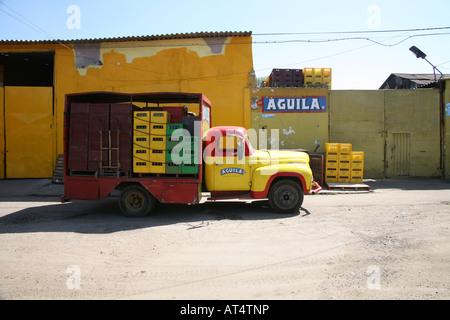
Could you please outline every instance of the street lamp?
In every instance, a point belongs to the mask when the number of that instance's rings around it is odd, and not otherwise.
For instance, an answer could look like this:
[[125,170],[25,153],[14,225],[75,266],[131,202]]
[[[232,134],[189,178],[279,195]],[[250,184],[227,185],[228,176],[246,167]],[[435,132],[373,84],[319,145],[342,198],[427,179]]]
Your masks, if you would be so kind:
[[437,70],[441,75],[442,76],[438,79],[440,80],[441,79],[443,75],[441,71],[436,68],[432,63],[425,58],[426,56],[426,54],[420,50],[420,49],[415,46],[413,46],[408,49],[415,54],[417,58],[421,58],[428,62],[433,68],[434,75],[435,81],[436,83],[436,75],[435,71]]

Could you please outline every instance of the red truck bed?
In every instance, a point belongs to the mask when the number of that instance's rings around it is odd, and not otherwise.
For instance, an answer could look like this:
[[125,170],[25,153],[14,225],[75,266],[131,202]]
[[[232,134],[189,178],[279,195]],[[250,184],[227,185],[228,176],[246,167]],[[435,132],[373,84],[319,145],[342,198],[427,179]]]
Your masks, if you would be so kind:
[[[91,92],[93,93],[70,94],[66,95],[64,126],[64,195],[62,201],[82,199],[91,200],[102,199],[115,189],[121,189],[131,184],[139,184],[148,190],[158,201],[166,203],[199,203],[202,180],[202,164],[200,160],[198,174],[145,174],[133,172],[133,149],[132,128],[133,110],[137,110],[141,107],[167,111],[171,114],[174,121],[181,123],[184,109],[183,105],[198,106],[198,119],[201,124],[200,129],[206,122],[208,129],[211,125],[210,116],[211,103],[203,94],[189,93],[146,93],[134,94],[103,92]],[[197,133],[200,153],[199,160],[202,156],[202,129]],[[168,108],[167,104],[176,104]]]

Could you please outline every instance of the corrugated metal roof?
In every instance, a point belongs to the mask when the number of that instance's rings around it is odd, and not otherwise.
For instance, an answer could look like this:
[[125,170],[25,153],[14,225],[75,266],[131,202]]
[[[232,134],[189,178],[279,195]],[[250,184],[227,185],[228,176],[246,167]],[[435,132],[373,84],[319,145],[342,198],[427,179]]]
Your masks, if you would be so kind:
[[[438,74],[419,74],[397,73],[393,73],[384,82],[379,89],[404,89],[423,88],[434,84],[440,79],[441,75],[437,73]],[[444,74],[442,79],[449,78],[450,76],[449,74]]]
[[90,43],[113,42],[147,41],[160,40],[182,39],[203,38],[233,37],[246,37],[251,36],[252,32],[250,31],[228,31],[224,32],[206,32],[186,33],[182,33],[159,35],[134,36],[105,38],[83,39],[62,40],[58,39],[52,40],[0,40],[0,45],[18,45],[41,44],[56,44],[61,43],[65,44],[80,43]]

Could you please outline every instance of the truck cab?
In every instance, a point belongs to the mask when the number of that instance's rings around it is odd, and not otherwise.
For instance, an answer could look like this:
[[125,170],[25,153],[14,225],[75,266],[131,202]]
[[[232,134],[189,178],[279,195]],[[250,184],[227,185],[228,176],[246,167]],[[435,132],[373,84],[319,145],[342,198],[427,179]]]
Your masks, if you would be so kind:
[[312,181],[312,173],[309,164],[309,156],[304,152],[277,150],[256,150],[251,143],[245,128],[230,126],[223,126],[210,128],[205,135],[205,147],[203,154],[206,188],[211,194],[211,200],[218,200],[226,198],[249,197],[256,199],[269,198],[269,203],[272,209],[278,212],[291,212],[298,211],[303,201],[303,196],[311,191]]

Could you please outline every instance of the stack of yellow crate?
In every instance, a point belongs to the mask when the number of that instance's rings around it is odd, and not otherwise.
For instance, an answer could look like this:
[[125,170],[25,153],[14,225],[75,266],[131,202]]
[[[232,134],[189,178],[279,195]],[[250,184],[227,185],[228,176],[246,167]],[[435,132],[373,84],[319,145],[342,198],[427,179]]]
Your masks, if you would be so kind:
[[137,173],[165,173],[166,133],[166,128],[167,124],[170,120],[170,114],[166,111],[134,111],[133,146],[133,170]]
[[318,84],[327,84],[330,89],[331,87],[331,68],[304,68],[303,71],[304,83],[306,87],[313,87]]
[[360,151],[353,151],[352,153],[352,157],[351,178],[351,182],[354,183],[362,183],[363,181],[364,161],[364,152]]
[[[174,131],[179,129],[183,129],[183,123],[171,123],[171,114],[166,111],[135,111],[134,115],[133,148],[133,170],[135,173],[170,174],[197,174],[199,169],[197,161],[199,157],[199,142],[198,137],[182,134],[173,135]],[[182,142],[182,147],[178,151],[176,162],[181,159],[181,163],[174,163],[172,156],[173,148]]]
[[364,158],[364,152],[360,151],[352,151],[352,144],[346,143],[326,143],[326,162],[325,167],[326,173],[325,178],[325,182],[334,183],[362,183],[363,178]]
[[338,182],[339,159],[339,154],[340,144],[338,143],[326,143],[326,153],[325,157],[326,161],[325,168],[325,182],[331,182],[335,183]]
[[165,173],[166,146],[167,139],[166,132],[166,128],[168,123],[170,123],[170,113],[166,111],[151,111],[150,116],[150,160],[151,164],[149,172],[152,173]]
[[149,172],[151,164],[150,161],[150,111],[134,111],[133,140],[133,168],[134,172],[139,173],[145,173]]

